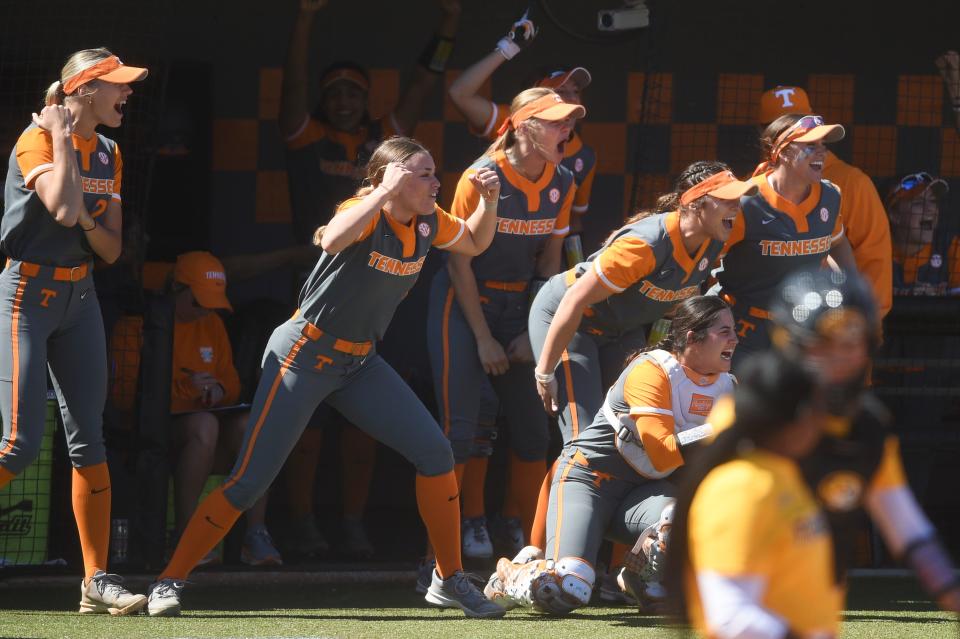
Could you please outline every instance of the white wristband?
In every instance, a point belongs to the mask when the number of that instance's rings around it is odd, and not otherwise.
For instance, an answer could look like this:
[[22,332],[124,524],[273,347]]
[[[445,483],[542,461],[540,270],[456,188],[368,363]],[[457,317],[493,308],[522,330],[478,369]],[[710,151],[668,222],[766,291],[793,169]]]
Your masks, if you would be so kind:
[[535,370],[534,372],[536,381],[542,384],[549,384],[555,380],[555,373],[551,372],[552,373],[544,374],[540,373]]
[[509,37],[503,37],[497,43],[496,48],[503,56],[507,60],[511,59],[522,49]]

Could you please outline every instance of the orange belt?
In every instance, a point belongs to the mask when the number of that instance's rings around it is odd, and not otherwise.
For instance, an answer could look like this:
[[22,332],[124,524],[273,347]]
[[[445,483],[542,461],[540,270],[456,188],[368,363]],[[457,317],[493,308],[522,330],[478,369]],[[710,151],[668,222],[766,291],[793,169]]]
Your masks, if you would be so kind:
[[483,287],[490,289],[511,292],[524,292],[529,286],[529,282],[525,281],[518,281],[512,282],[487,280],[483,282]]
[[[372,347],[372,342],[368,341],[364,342],[353,342],[336,337],[332,348],[337,351],[355,356],[366,356],[370,351]],[[306,322],[302,330],[302,335],[306,336],[312,341],[316,341],[322,336],[326,334],[324,331],[310,322]],[[300,313],[298,308],[293,317],[296,318]]]
[[[87,276],[89,269],[89,264],[85,263],[74,267],[66,267],[50,266],[20,261],[19,266],[19,273],[24,276],[29,277],[37,277],[43,271],[49,273],[53,280],[57,281],[72,282],[77,282],[83,279]],[[6,262],[6,268],[11,268],[13,260],[8,258]]]

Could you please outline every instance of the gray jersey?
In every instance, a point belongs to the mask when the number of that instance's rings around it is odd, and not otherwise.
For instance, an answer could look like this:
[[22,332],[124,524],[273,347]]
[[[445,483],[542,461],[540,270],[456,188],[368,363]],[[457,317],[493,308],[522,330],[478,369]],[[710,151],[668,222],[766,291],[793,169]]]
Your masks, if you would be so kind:
[[[46,265],[74,266],[90,261],[95,255],[79,225],[67,227],[57,223],[35,191],[35,179],[53,168],[53,152],[50,134],[35,125],[30,125],[21,135],[10,157],[4,193],[5,208],[0,231],[0,248],[9,257],[28,262]],[[88,141],[75,134],[73,139],[81,181],[84,204],[88,212],[95,218],[103,214],[113,198],[119,201],[122,165],[119,150],[115,142],[95,132]]]
[[739,318],[749,313],[750,308],[765,311],[773,293],[787,275],[801,268],[817,268],[827,255],[832,245],[843,233],[842,223],[839,218],[840,192],[833,184],[825,180],[813,186],[810,194],[804,202],[796,205],[780,197],[769,184],[764,174],[750,180],[759,186],[757,194],[741,198],[743,215],[738,217],[723,261],[723,269],[718,278],[723,294],[733,304],[735,315]]
[[[622,335],[659,319],[678,302],[700,293],[700,286],[709,274],[710,267],[720,254],[723,244],[713,239],[705,240],[694,255],[689,255],[683,245],[679,229],[679,213],[671,212],[650,216],[625,226],[615,232],[602,248],[572,270],[573,276],[580,277],[588,269],[592,269],[602,284],[614,293],[610,297],[591,306],[584,316],[580,330],[594,335],[613,336]],[[560,274],[572,283],[570,274]]]
[[[483,156],[472,165],[471,169],[487,168],[497,172],[501,185],[497,213],[497,230],[491,245],[480,255],[473,258],[471,264],[475,277],[479,280],[510,282],[530,281],[534,276],[537,257],[551,236],[565,236],[569,231],[569,217],[575,190],[573,173],[565,167],[547,163],[540,179],[533,183],[516,172],[502,152],[497,152],[494,157]],[[473,172],[468,169],[460,180],[451,210],[453,215],[466,220],[476,209],[479,202],[479,194],[467,177]]]
[[[354,244],[335,254],[324,253],[309,276],[300,294],[300,312],[309,322],[337,337],[356,342],[381,340],[397,307],[416,282],[430,247],[446,248],[457,242],[466,230],[464,223],[437,207],[434,215],[418,215],[406,226],[395,223],[383,210],[377,213]],[[340,210],[356,204],[361,200],[354,198],[341,205]]]

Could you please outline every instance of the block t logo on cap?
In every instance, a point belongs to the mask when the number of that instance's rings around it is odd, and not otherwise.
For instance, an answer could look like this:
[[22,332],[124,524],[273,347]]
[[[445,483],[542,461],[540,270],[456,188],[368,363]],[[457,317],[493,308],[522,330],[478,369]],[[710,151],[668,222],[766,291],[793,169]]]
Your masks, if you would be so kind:
[[758,119],[761,124],[768,124],[783,115],[790,113],[810,114],[814,113],[807,94],[805,90],[799,87],[791,86],[778,86],[763,93],[760,100]]

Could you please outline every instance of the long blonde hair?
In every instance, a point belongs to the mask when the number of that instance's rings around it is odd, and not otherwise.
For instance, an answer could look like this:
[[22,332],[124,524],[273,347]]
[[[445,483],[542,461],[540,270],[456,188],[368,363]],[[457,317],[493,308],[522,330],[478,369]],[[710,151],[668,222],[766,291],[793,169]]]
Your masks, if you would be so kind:
[[[540,87],[534,87],[525,90],[516,95],[512,101],[510,107],[510,113],[509,117],[515,114],[522,108],[528,104],[542,97],[556,93],[551,89]],[[511,126],[502,134],[498,136],[485,152],[486,155],[491,157],[500,151],[504,151],[513,146],[516,140],[515,129]]]
[[60,79],[52,83],[48,88],[45,95],[45,105],[63,104],[66,97],[75,97],[74,95],[68,96],[63,92],[63,82],[99,62],[115,55],[107,49],[102,48],[86,49],[75,52],[69,57],[60,72]]
[[[429,150],[420,142],[412,138],[400,136],[392,136],[379,144],[372,154],[366,166],[366,176],[357,190],[353,197],[361,198],[372,192],[382,181],[387,164],[393,162],[402,163],[417,154],[422,153],[430,154]],[[315,229],[313,240],[313,244],[319,247],[326,225]]]

